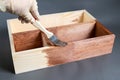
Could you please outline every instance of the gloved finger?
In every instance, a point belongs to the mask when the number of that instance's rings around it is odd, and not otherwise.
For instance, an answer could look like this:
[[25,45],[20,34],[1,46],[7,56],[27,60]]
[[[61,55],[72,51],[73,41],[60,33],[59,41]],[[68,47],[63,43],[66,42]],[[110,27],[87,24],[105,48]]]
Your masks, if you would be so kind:
[[39,20],[40,15],[38,11],[38,8],[36,0],[35,0],[33,5],[32,6],[30,11],[35,20]]
[[29,23],[29,21],[24,18],[25,17],[19,16],[18,18],[21,22],[22,23]]
[[25,23],[24,18],[21,16],[19,16],[18,19],[19,21],[20,19],[21,23]]
[[30,22],[26,17],[22,17],[22,20],[20,20],[24,23],[29,23]]
[[21,15],[20,17],[19,15],[18,20],[20,20],[21,22],[22,19]]

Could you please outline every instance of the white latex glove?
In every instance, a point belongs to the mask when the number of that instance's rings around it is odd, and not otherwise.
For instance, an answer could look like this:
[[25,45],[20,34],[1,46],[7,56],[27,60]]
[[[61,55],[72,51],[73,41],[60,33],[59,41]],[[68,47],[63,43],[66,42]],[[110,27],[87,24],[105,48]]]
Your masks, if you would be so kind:
[[27,22],[25,23],[32,22],[35,20],[39,20],[39,15],[38,8],[36,0],[0,0],[0,11],[5,12],[7,12],[18,15],[19,16],[18,19],[21,20],[22,23]]

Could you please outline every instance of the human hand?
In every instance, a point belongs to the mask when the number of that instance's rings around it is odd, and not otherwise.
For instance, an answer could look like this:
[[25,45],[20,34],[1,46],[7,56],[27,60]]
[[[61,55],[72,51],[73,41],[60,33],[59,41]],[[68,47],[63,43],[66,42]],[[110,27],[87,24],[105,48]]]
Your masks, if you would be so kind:
[[6,12],[7,12],[18,15],[19,17],[18,18],[22,23],[26,23],[33,22],[36,20],[39,20],[39,15],[38,8],[36,0],[5,0],[0,0],[0,2],[2,1],[2,3],[1,3],[0,4],[1,4],[3,5],[1,5],[3,10],[1,11]]

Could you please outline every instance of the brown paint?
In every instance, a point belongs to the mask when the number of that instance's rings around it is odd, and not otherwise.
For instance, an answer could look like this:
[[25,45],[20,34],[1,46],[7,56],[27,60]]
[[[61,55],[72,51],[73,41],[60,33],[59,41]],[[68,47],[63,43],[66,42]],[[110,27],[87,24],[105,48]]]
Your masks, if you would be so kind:
[[[61,27],[57,27],[56,30],[49,29],[52,31],[55,31],[54,34],[57,35],[58,38],[64,41],[67,41],[68,43],[68,45],[64,47],[54,47],[44,50],[43,52],[47,54],[47,59],[49,60],[48,62],[49,66],[57,65],[59,64],[63,64],[65,63],[79,60],[91,57],[100,56],[98,55],[103,55],[105,53],[110,53],[112,49],[112,46],[109,45],[113,45],[114,41],[114,38],[115,36],[105,28],[104,29],[103,25],[97,22],[95,26],[93,25],[95,24],[89,23],[85,23],[88,25],[82,24],[76,24],[68,26]],[[45,38],[46,43],[50,45],[48,40],[46,39],[48,38]],[[66,35],[67,33],[68,37],[67,39],[65,35]],[[81,33],[85,33],[84,34],[83,36]],[[79,33],[81,32],[78,32],[80,31],[83,31],[83,32]],[[63,36],[59,36],[59,35],[63,35]],[[90,27],[92,28],[87,28]],[[85,28],[87,29],[84,29]],[[105,36],[106,35],[108,36]]]
[[[70,42],[77,41],[89,38],[94,37],[94,29],[95,21],[91,22],[85,23],[80,23],[68,25],[61,26],[52,28],[49,28],[48,30],[54,33],[58,38],[59,39],[62,41],[66,42]],[[43,37],[45,37],[44,41],[49,45],[51,45],[50,41],[48,40],[45,34],[42,34]]]
[[64,47],[52,47],[43,51],[44,52],[48,55],[46,56],[48,59],[49,60],[48,63],[49,66],[60,64],[66,63],[67,62],[71,62],[73,58],[72,59],[74,51],[72,50],[74,50],[74,46],[73,45],[75,44],[71,43],[68,43],[68,45]]
[[14,43],[15,47],[15,51],[21,51],[35,48],[42,47],[42,39],[40,30],[32,30],[34,31],[29,31],[17,33],[12,34],[13,36]]
[[72,42],[68,42],[70,43],[66,46],[64,47],[54,47],[44,50],[43,52],[47,54],[47,56],[46,56],[49,61],[48,60],[48,65],[50,66],[62,64],[70,62],[77,61],[79,60],[88,58],[102,55],[105,53],[110,53],[112,48],[113,47],[109,45],[113,45],[114,41],[114,35],[109,35],[107,36],[103,36],[99,38],[99,37],[95,39],[95,38],[88,39],[79,41]]
[[55,35],[63,41],[68,42],[76,41],[84,39],[89,38],[93,36],[92,32],[94,28],[95,22],[90,22],[86,23],[80,23],[68,25],[66,25],[54,28],[48,29],[48,30],[52,31]]
[[40,41],[34,41],[36,42],[32,42],[23,44],[18,44],[20,43],[15,44],[15,50],[16,52],[21,51],[32,49],[42,47],[42,42]]
[[[92,33],[92,31],[94,27],[95,22],[90,22],[86,23],[80,23],[68,25],[60,26],[59,27],[57,26],[53,28],[48,28],[48,30],[54,33],[58,38],[59,39],[63,41],[68,42],[76,41],[88,38],[92,36],[93,36]],[[25,50],[32,49],[44,46],[43,41],[43,37],[45,37],[45,43],[47,40],[47,44],[50,46],[52,45],[48,43],[50,43],[50,42],[46,37],[44,34],[42,37],[41,33],[43,34],[44,33],[40,32],[40,30],[34,30],[32,31],[28,31],[24,32],[16,33],[13,34],[13,38],[16,52],[17,51],[20,51]]]
[[[61,26],[58,27],[58,26],[52,28],[48,28],[48,30],[54,33],[59,39],[68,43],[68,45],[64,47],[56,47],[51,45],[49,40],[47,38],[45,34],[40,32],[39,30],[30,31],[26,32],[17,33],[13,34],[13,37],[16,51],[19,51],[31,49],[39,47],[44,47],[46,43],[48,46],[53,46],[47,49],[43,50],[43,52],[47,54],[48,64],[50,66],[61,64],[78,60],[88,58],[88,57],[101,55],[102,51],[104,53],[110,53],[112,46],[109,45],[113,45],[114,37],[107,29],[103,27],[103,25],[96,21],[96,25],[95,22],[81,23],[74,24]],[[104,36],[107,35],[109,36]],[[102,37],[99,37],[100,36]]]

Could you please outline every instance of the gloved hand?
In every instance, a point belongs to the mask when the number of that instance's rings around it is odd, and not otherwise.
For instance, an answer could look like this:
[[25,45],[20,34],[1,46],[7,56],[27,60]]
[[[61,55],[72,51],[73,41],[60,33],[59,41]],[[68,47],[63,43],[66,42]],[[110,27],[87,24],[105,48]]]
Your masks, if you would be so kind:
[[35,20],[39,20],[39,15],[38,8],[36,0],[0,0],[0,10],[4,12],[7,12],[18,15],[19,16],[18,19],[21,20],[22,23],[27,22],[25,23],[33,22]]

